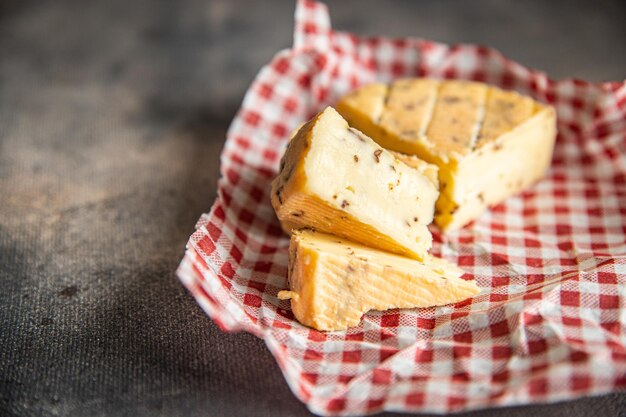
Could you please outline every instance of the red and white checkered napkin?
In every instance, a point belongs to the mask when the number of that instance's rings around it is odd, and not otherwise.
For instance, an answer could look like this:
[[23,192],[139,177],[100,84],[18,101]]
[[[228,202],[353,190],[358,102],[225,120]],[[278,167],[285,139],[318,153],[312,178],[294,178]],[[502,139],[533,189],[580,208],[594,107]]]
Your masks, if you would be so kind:
[[[622,83],[593,84],[577,80],[553,81],[543,74],[511,61],[492,49],[470,45],[448,45],[417,39],[362,38],[331,30],[327,8],[318,2],[300,0],[296,9],[295,47],[281,52],[258,74],[229,130],[222,158],[218,197],[209,213],[200,218],[177,274],[208,314],[226,331],[246,330],[264,339],[294,393],[315,413],[326,415],[366,414],[383,410],[445,412],[493,406],[555,401],[626,388],[626,85]],[[367,313],[359,326],[346,332],[324,333],[306,328],[295,321],[287,301],[277,300],[277,292],[287,287],[287,237],[282,233],[269,201],[270,185],[291,130],[354,87],[377,80],[418,76],[480,80],[507,89],[514,89],[557,107],[559,135],[552,168],[545,178],[529,190],[498,205],[463,230],[445,235],[434,229],[434,253],[460,265],[484,290],[474,299],[445,307]]]

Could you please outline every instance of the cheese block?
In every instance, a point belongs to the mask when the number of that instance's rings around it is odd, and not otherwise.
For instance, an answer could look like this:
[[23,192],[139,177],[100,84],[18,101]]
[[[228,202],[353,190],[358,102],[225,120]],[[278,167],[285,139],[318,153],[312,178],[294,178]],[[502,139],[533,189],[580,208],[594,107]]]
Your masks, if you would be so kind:
[[422,260],[432,243],[432,237],[427,225],[433,221],[435,201],[438,197],[437,185],[428,177],[436,167],[424,167],[417,169],[407,165],[357,130],[349,127],[347,123],[334,109],[330,107],[321,112],[299,130],[291,140],[281,161],[279,172],[272,185],[271,202],[285,231],[306,227],[330,233],[380,249]]
[[489,206],[494,205],[526,188],[544,175],[550,164],[556,136],[556,115],[554,109],[511,91],[506,91],[480,83],[464,81],[440,81],[429,79],[402,79],[389,84],[373,84],[361,88],[341,99],[336,108],[346,119],[350,125],[364,132],[386,148],[418,157],[439,167],[440,196],[437,202],[435,221],[443,230],[460,228],[475,219]]
[[323,331],[341,330],[358,325],[363,314],[370,310],[384,310],[396,308],[430,307],[462,301],[479,293],[480,289],[474,282],[462,279],[463,271],[456,266],[442,259],[429,256],[422,262],[374,249],[330,235],[306,230],[292,233],[289,251],[289,274],[290,290],[278,292],[279,299],[290,299],[293,313],[302,324]]

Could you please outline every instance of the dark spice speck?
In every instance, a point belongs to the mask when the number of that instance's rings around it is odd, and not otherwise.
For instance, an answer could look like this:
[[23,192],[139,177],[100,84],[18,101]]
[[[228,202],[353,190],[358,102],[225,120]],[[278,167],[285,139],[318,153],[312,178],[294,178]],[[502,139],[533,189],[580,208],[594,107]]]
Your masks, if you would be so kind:
[[280,204],[282,205],[283,204],[282,195],[283,187],[281,184],[281,186],[277,188],[276,193],[276,197],[277,197]]

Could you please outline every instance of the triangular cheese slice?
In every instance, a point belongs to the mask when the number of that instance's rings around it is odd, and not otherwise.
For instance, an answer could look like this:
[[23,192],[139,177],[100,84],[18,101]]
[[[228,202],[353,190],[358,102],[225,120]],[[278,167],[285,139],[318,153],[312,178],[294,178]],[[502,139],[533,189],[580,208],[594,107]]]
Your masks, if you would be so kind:
[[399,308],[429,307],[459,302],[475,295],[480,291],[475,282],[462,279],[463,271],[456,266],[442,259],[429,256],[422,262],[377,250],[330,235],[306,230],[292,233],[289,251],[289,273],[290,291],[279,291],[278,298],[291,299],[292,312],[300,322],[315,329],[327,331],[342,330],[359,324],[362,315],[370,310],[383,310]]
[[389,84],[371,84],[346,95],[337,105],[337,109],[346,119],[350,125],[364,132],[385,148],[418,157],[439,167],[440,197],[437,203],[435,222],[445,230],[461,227],[479,216],[485,209],[522,190],[543,176],[550,164],[556,135],[556,117],[554,109],[511,91],[506,91],[480,83],[464,81],[441,81],[430,79],[402,79]]
[[271,201],[285,231],[306,227],[333,234],[373,247],[422,260],[432,243],[432,235],[426,226],[432,222],[435,202],[438,197],[437,184],[431,180],[437,167],[423,163],[419,170],[404,163],[357,130],[350,128],[345,120],[333,109],[329,107],[316,116],[299,130],[290,142],[281,162],[279,174],[272,184]]

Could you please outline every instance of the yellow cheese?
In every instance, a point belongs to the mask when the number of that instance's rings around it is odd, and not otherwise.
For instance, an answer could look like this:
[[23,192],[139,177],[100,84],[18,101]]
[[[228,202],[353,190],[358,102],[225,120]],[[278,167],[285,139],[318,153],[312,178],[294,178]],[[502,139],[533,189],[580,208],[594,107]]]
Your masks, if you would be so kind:
[[404,140],[413,141],[418,139],[424,135],[428,127],[428,123],[432,116],[437,95],[438,82],[430,79],[419,79],[417,80],[400,80],[390,86],[388,92],[385,108],[381,111],[380,122],[381,127],[386,130],[398,132],[398,136]]
[[271,196],[272,204],[283,227],[288,232],[296,228],[310,227],[320,231],[330,233],[380,249],[422,260],[433,241],[427,226],[432,222],[435,202],[438,197],[437,187],[422,170],[410,167],[357,130],[350,128],[344,119],[330,106],[305,124],[291,140],[281,162],[280,171],[273,183]]
[[305,325],[324,331],[342,330],[359,324],[362,315],[370,310],[384,310],[396,308],[430,307],[462,301],[477,294],[480,290],[474,282],[462,279],[463,271],[456,266],[442,259],[429,256],[422,262],[373,249],[323,233],[304,230],[292,233],[289,252],[289,274],[290,290],[278,292],[279,299],[291,299],[292,310],[297,319]]
[[376,140],[380,145],[391,150],[413,155],[439,166],[440,197],[437,202],[435,221],[443,230],[459,228],[477,218],[488,206],[493,205],[522,190],[542,177],[550,164],[556,136],[556,114],[552,107],[543,105],[527,97],[480,83],[464,81],[439,81],[428,79],[403,79],[387,85],[375,84],[375,89],[366,86],[339,101],[337,108],[350,124]]
[[437,189],[439,188],[438,173],[438,168],[436,165],[428,163],[414,155],[410,155],[406,154],[400,152],[390,151],[397,159],[403,162],[409,166],[415,168],[427,177],[433,184]]
[[433,144],[433,149],[444,161],[454,159],[458,160],[472,151],[478,134],[478,130],[484,114],[487,92],[487,86],[484,84],[459,81],[450,81],[440,84],[438,97],[425,136],[427,142]]
[[[385,132],[379,125],[380,120],[387,101],[388,87],[384,84],[376,83],[364,86],[346,95],[341,102],[337,104],[337,111],[343,115],[345,114],[339,106],[344,106],[353,110],[350,114],[352,121],[348,120],[350,126],[361,126],[360,131],[368,131],[370,136],[374,135],[379,137]],[[393,149],[387,146],[379,141],[382,147]]]

